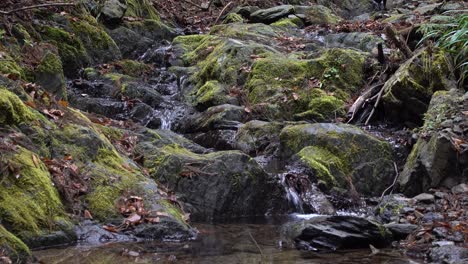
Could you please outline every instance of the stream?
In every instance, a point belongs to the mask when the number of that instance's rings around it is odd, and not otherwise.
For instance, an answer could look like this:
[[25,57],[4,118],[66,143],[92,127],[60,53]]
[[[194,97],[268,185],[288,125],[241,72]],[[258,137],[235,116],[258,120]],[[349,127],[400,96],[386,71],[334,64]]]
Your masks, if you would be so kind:
[[195,240],[183,243],[150,241],[130,243],[112,243],[97,247],[82,245],[72,247],[42,250],[34,254],[41,263],[150,263],[223,263],[227,264],[234,263],[340,263],[344,264],[384,263],[390,264],[423,263],[419,261],[410,259],[397,250],[385,249],[374,255],[372,254],[370,249],[322,253],[317,253],[309,251],[301,251],[286,247],[281,247],[280,223],[300,219],[296,214],[281,219],[275,218],[240,220],[234,223],[194,223],[200,234]]

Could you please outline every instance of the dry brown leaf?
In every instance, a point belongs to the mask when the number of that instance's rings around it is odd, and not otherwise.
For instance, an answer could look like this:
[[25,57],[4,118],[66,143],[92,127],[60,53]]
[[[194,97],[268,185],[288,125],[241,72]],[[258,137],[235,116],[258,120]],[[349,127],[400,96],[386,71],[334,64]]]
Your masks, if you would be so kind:
[[92,221],[93,218],[91,213],[89,212],[91,211],[85,210],[84,211],[84,218],[87,219],[91,219]]

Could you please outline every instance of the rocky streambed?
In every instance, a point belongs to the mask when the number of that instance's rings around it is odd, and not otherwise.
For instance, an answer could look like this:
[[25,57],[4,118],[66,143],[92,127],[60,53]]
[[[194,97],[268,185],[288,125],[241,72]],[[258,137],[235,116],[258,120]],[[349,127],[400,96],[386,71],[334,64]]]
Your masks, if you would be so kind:
[[[382,30],[384,22],[400,28],[409,21],[464,7],[464,3],[453,1],[444,4],[391,2],[393,12],[375,13],[368,1],[355,1],[356,9],[340,1],[303,5],[296,3],[265,9],[249,6],[235,8],[205,34],[186,35],[161,21],[157,10],[146,0],[123,1],[109,0],[100,5],[90,0],[83,6],[58,13],[51,10],[28,14],[35,18],[34,23],[20,21],[1,39],[0,86],[1,98],[0,139],[2,178],[0,182],[0,256],[2,261],[58,263],[131,262],[152,262],[156,261],[246,263],[259,262],[328,262],[349,263],[366,262],[415,263],[408,256],[424,261],[459,263],[466,261],[466,154],[467,108],[465,90],[459,89],[442,50],[412,47],[409,58],[393,47]],[[367,92],[382,102],[376,106],[369,102],[352,111],[354,101]],[[373,50],[380,45],[385,45],[384,54],[390,62],[383,64]],[[361,21],[365,28],[356,26],[348,21]],[[415,35],[408,33],[408,40],[414,41]],[[374,126],[365,125],[367,118]]]

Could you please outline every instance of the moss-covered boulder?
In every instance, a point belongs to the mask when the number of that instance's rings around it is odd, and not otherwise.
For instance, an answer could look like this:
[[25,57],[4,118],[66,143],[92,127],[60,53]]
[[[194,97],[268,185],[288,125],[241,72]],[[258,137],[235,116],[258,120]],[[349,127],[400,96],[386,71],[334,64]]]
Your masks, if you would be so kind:
[[281,154],[285,158],[295,154],[304,164],[315,172],[316,179],[325,182],[329,188],[336,186],[341,188],[350,189],[354,188],[360,193],[367,195],[378,195],[385,189],[394,177],[394,173],[392,150],[390,144],[376,138],[353,126],[327,123],[318,123],[314,124],[304,124],[287,126],[281,131],[280,138],[281,143],[280,148]]
[[0,194],[0,214],[3,226],[21,238],[26,239],[46,233],[50,231],[57,230],[59,222],[67,218],[57,190],[54,188],[51,177],[47,168],[37,155],[30,151],[23,148],[20,148],[15,152],[2,153],[3,160],[7,160],[13,170],[4,174]]
[[59,56],[58,56],[52,52],[46,52],[41,60],[39,65],[35,68],[35,76],[36,82],[42,86],[45,90],[54,95],[57,99],[62,100],[67,100],[67,93],[65,79],[63,70],[63,66]]
[[[255,61],[245,87],[248,92],[248,96],[250,104],[262,104],[266,103],[276,105],[279,110],[274,118],[290,119],[295,115],[295,119],[321,121],[344,116],[344,102],[350,99],[352,95],[358,92],[363,82],[364,65],[367,54],[348,49],[329,49],[317,58],[308,60],[292,58],[281,56],[270,56]],[[313,85],[309,81],[314,79],[319,81],[321,89]],[[271,111],[259,114],[264,118],[269,116]]]
[[385,83],[384,92],[382,99],[387,118],[395,122],[407,122],[408,126],[422,125],[424,113],[427,111],[430,100],[434,92],[440,90],[448,90],[451,85],[451,81],[453,77],[446,59],[446,53],[439,51],[434,51],[422,50],[416,54],[410,59],[400,66],[396,73]]
[[202,155],[194,153],[177,145],[167,145],[160,149],[141,147],[140,151],[146,154],[145,166],[149,168],[152,176],[166,185],[177,193],[185,204],[185,209],[192,213],[193,219],[204,220],[210,220],[246,216],[262,215],[274,207],[276,198],[282,200],[281,190],[274,182],[253,159],[246,155],[237,151],[217,152]]
[[239,106],[224,104],[208,108],[206,111],[201,113],[187,118],[182,125],[182,130],[188,133],[200,132],[205,132],[211,130],[223,129],[236,130],[246,118],[247,114],[244,108]]
[[23,103],[17,95],[11,92],[4,87],[0,87],[0,125],[17,125],[21,123],[31,121],[35,119],[34,115],[30,109]]
[[309,6],[295,6],[295,14],[302,19],[303,19],[306,25],[323,24],[335,24],[341,21],[341,18],[333,13],[331,9],[321,5],[313,5]]
[[242,151],[247,154],[252,155],[259,155],[263,153],[271,153],[275,151],[277,146],[279,143],[279,134],[281,130],[284,126],[284,124],[277,122],[268,122],[256,120],[253,120],[242,125],[237,132],[235,140],[235,144],[236,148]]
[[254,12],[250,15],[250,21],[254,22],[255,23],[262,23],[269,24],[277,21],[291,14],[294,14],[295,10],[294,6],[290,5],[279,5],[281,6],[277,6],[266,9],[262,9]]
[[14,235],[4,228],[3,225],[0,225],[0,251],[5,255],[11,259],[14,263],[25,263],[31,260],[32,255],[30,249],[19,239]]
[[85,67],[90,63],[90,59],[83,44],[80,39],[74,35],[70,33],[65,30],[58,27],[44,26],[43,28],[39,29],[41,33],[41,37],[45,40],[50,42],[55,45],[58,49],[64,72],[66,76],[72,76],[76,75],[81,68]]
[[208,81],[201,87],[197,90],[194,96],[194,103],[193,103],[196,108],[200,110],[204,110],[212,106],[220,105],[228,103],[236,103],[236,98],[229,96],[229,92],[227,88],[217,81]]
[[468,155],[465,149],[464,143],[466,139],[466,135],[461,128],[467,121],[467,116],[463,113],[468,107],[467,95],[455,90],[448,91],[439,91],[434,94],[430,104],[428,112],[425,115],[425,121],[420,133],[420,137],[411,152],[399,179],[400,187],[402,192],[409,196],[413,196],[433,188],[443,187],[450,188],[458,184],[466,182],[466,174],[468,170]]
[[334,47],[351,48],[358,49],[365,52],[370,52],[377,47],[378,44],[384,42],[382,38],[373,34],[365,32],[354,32],[350,33],[339,33],[327,34],[324,39],[328,47]]
[[96,64],[101,63],[117,60],[122,57],[120,51],[118,47],[114,41],[102,27],[97,23],[95,19],[87,17],[89,19],[70,20],[72,33],[79,38],[87,52],[91,61]]
[[128,7],[127,4],[127,0],[106,0],[103,5],[101,9],[100,16],[104,21],[106,23],[110,25],[114,25],[119,23],[123,17],[126,12]]
[[236,23],[240,22],[240,23],[244,22],[244,20],[242,16],[236,13],[229,13],[224,19],[222,23],[225,24]]

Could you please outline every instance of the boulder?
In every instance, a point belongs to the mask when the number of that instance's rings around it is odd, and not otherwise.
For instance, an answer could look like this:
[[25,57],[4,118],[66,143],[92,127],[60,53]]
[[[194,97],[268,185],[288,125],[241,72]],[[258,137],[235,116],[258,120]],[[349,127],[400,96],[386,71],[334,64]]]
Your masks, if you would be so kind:
[[[384,110],[390,121],[397,122],[405,122],[409,126],[422,125],[424,113],[428,110],[429,103],[434,92],[441,90],[449,90],[452,86],[452,75],[445,57],[445,53],[441,51],[431,52],[427,50],[422,50],[404,63],[400,67],[385,84],[382,99]],[[428,64],[432,67],[423,67]]]
[[[314,171],[316,179],[326,182],[328,187],[354,188],[359,192],[366,195],[380,195],[393,179],[395,173],[393,163],[392,149],[389,143],[378,139],[358,128],[350,125],[326,123],[318,123],[314,124],[303,124],[286,126],[280,133],[280,152],[283,158],[296,154],[303,164]],[[353,187],[349,186],[350,179]]]
[[314,250],[341,250],[348,249],[369,248],[369,244],[376,247],[384,247],[390,243],[391,234],[385,227],[360,217],[346,216],[319,216],[308,220],[297,222],[289,223],[282,226],[282,236],[287,242],[291,241],[297,249]]
[[290,5],[280,5],[282,6],[278,6],[266,9],[262,9],[254,12],[250,15],[250,21],[254,22],[255,23],[262,23],[269,24],[279,20],[282,18],[286,17],[291,14],[294,14],[295,10],[294,6]]
[[441,247],[437,247],[432,249],[430,252],[429,256],[433,263],[437,263],[458,264],[467,264],[468,262],[468,249],[463,247],[455,246],[443,246]]
[[389,223],[391,224],[387,224],[383,225],[392,233],[394,239],[399,240],[406,239],[409,234],[410,234],[418,228],[418,226],[417,225],[409,224],[405,224]]
[[246,216],[254,216],[263,215],[270,209],[276,206],[278,201],[283,202],[283,192],[276,183],[274,179],[270,179],[268,175],[252,158],[238,151],[224,151],[205,154],[196,154],[175,144],[156,149],[148,145],[142,145],[138,150],[145,154],[145,167],[149,168],[152,177],[158,180],[177,193],[184,204],[185,210],[191,213],[193,219],[208,221],[219,219]]
[[115,25],[121,22],[121,20],[123,17],[127,9],[127,0],[106,0],[103,5],[102,10],[101,8],[100,19],[101,17],[104,21],[104,22],[110,25]]
[[419,194],[432,188],[442,187],[451,188],[466,181],[468,170],[468,153],[465,151],[459,151],[464,148],[464,144],[458,144],[455,142],[463,142],[466,138],[462,128],[468,126],[468,121],[467,116],[461,113],[468,107],[466,97],[456,90],[452,90],[448,92],[438,92],[434,94],[421,131],[421,136],[413,148],[407,160],[404,168],[399,178],[400,189],[408,196],[413,196]]
[[269,122],[254,120],[246,123],[241,126],[237,132],[235,139],[235,147],[240,150],[247,154],[252,155],[258,155],[264,152],[271,153],[276,150],[276,147],[279,143],[279,134],[284,126],[284,124],[277,122]]
[[342,20],[341,18],[334,14],[332,10],[324,6],[320,5],[313,5],[309,6],[295,6],[295,14],[302,19],[306,25],[314,25],[331,24],[335,24]]

